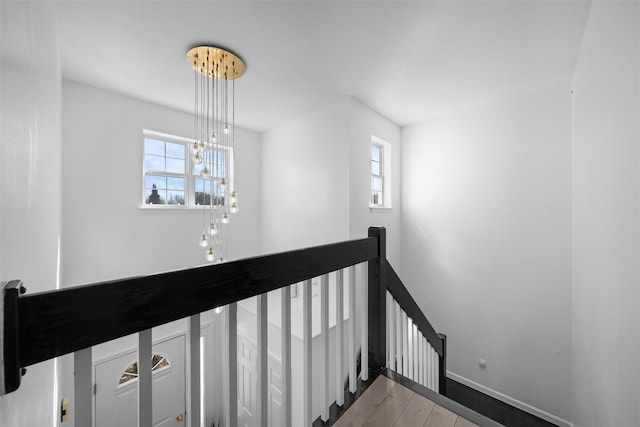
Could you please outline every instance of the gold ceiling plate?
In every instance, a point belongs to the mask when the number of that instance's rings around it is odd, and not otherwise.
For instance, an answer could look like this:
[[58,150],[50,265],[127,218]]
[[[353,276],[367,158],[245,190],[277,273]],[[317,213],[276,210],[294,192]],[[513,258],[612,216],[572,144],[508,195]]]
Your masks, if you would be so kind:
[[231,52],[221,48],[212,46],[198,46],[189,50],[187,54],[187,59],[192,68],[204,75],[221,80],[232,80],[241,77],[244,73],[246,68],[244,63],[238,56]]

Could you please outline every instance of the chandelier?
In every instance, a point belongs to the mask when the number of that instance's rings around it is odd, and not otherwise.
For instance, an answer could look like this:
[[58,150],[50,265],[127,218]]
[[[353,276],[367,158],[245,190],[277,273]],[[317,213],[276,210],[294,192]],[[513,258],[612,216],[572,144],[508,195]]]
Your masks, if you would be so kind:
[[204,247],[207,261],[224,262],[224,256],[228,251],[228,225],[231,214],[238,212],[238,196],[233,186],[232,177],[235,140],[235,80],[245,73],[245,64],[240,58],[230,51],[215,46],[198,46],[188,50],[187,59],[194,71],[194,140],[190,147],[191,158],[193,166],[196,204],[202,207],[202,233],[198,241],[200,246]]

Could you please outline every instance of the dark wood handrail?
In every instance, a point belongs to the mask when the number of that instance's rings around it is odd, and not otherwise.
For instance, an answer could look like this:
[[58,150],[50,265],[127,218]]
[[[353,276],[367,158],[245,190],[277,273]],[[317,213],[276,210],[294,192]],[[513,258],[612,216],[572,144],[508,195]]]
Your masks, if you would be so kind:
[[26,366],[60,356],[251,297],[364,262],[369,261],[368,274],[369,369],[379,371],[384,368],[386,347],[385,308],[386,290],[390,292],[439,355],[441,376],[441,393],[444,389],[446,370],[446,337],[437,334],[404,286],[386,259],[386,230],[382,228],[369,228],[369,237],[365,238],[217,264],[24,295],[26,291],[19,280],[5,283],[0,291],[0,343],[0,396],[18,388]]
[[257,295],[356,264],[374,259],[378,256],[378,244],[376,238],[365,238],[230,262],[57,290],[21,296],[17,300],[18,323],[17,328],[19,368],[95,345]]
[[391,266],[387,262],[386,266],[387,270],[387,289],[398,302],[400,306],[412,320],[419,330],[439,356],[443,356],[444,352],[443,343],[442,339],[432,326],[403,284],[399,277]]

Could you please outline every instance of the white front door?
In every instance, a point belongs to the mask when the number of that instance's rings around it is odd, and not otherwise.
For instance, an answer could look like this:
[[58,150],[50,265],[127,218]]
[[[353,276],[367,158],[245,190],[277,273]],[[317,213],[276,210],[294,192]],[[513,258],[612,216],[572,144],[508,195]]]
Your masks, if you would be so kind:
[[[95,364],[95,427],[137,427],[138,394],[137,387],[137,352],[134,350],[123,355]],[[157,427],[182,427],[186,426],[185,407],[185,336],[181,335],[155,344],[152,350],[154,357],[155,365],[152,378],[152,384],[153,425]],[[135,363],[135,367],[130,366]]]

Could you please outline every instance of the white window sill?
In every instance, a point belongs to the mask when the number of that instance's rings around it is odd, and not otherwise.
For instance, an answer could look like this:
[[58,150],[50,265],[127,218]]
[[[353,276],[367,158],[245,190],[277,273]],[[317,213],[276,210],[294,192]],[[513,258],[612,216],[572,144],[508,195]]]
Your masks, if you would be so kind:
[[392,212],[392,208],[391,207],[373,206],[369,206],[371,214],[372,213],[390,213]]
[[[139,209],[144,210],[201,210],[204,208],[210,208],[207,206],[201,206],[199,205],[195,206],[179,205],[169,205],[165,204],[151,205],[143,204],[145,205],[138,205]],[[216,209],[221,209],[219,208],[213,208]]]

